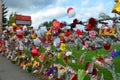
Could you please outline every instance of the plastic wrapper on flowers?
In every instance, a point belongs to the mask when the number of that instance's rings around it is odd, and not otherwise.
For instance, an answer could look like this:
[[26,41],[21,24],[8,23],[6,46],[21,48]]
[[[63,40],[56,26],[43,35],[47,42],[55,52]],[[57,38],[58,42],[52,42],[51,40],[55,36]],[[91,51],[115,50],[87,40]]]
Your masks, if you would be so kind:
[[84,80],[85,76],[86,76],[86,72],[83,70],[79,69],[78,72],[78,80]]

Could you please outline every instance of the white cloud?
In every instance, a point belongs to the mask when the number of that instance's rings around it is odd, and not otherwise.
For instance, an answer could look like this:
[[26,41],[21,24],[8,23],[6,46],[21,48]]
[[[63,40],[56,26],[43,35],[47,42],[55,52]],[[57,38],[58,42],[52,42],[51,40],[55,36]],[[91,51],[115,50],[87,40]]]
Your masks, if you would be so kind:
[[30,16],[32,16],[33,24],[33,26],[37,26],[36,27],[41,23],[45,21],[47,21],[53,19],[57,19],[64,16],[65,14],[65,8],[61,7],[54,7],[56,8],[52,7],[54,8],[49,8],[45,10],[40,10],[39,12],[35,13],[34,13]]
[[83,0],[85,1],[81,1],[81,5],[84,6],[88,5],[90,1],[91,0]]
[[79,18],[82,18],[84,20],[85,18],[85,20],[91,17],[93,17],[97,18],[99,13],[101,12],[105,12],[106,9],[105,8],[104,4],[100,3],[99,4],[94,6],[88,7],[84,7],[80,8],[80,9],[77,14],[76,16]]

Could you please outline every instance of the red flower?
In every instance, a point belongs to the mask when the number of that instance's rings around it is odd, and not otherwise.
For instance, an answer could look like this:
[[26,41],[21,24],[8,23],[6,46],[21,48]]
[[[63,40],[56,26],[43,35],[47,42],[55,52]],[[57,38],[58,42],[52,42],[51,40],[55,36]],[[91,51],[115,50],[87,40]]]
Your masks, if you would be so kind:
[[97,23],[97,22],[94,18],[90,18],[88,22],[92,27],[95,27]]

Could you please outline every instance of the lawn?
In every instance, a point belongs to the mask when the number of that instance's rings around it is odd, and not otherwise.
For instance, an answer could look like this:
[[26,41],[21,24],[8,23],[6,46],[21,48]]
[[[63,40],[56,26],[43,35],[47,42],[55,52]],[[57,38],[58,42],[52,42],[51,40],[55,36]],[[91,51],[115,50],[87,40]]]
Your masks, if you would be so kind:
[[[46,56],[45,59],[44,63],[45,62],[46,63],[44,68],[48,68],[51,64],[56,63],[61,64],[65,66],[69,66],[74,69],[77,73],[78,69],[85,69],[85,66],[88,61],[92,62],[92,58],[95,57],[104,56],[102,55],[109,54],[110,50],[106,50],[102,48],[94,51],[90,51],[89,49],[89,51],[85,50],[82,50],[80,47],[79,51],[75,48],[77,47],[72,46],[74,47],[68,48],[67,49],[67,50],[71,50],[73,54],[71,54],[75,57],[76,61],[75,63],[72,63],[71,60],[73,57],[69,57],[67,63],[64,62],[63,57],[62,57],[56,61],[55,57],[54,55],[52,60],[47,59],[50,57]],[[102,72],[104,76],[104,80],[113,80],[113,78],[111,72],[110,73],[107,69],[99,67],[100,66],[93,64],[97,67],[98,71],[98,75],[101,76]],[[119,70],[120,63],[119,65],[120,60],[120,56],[117,57],[113,59],[113,60],[115,68],[115,72],[118,73],[120,73],[120,68]],[[80,56],[85,52],[87,52],[87,54],[85,58],[83,63],[81,65],[79,61]],[[110,49],[115,49],[120,50],[120,45],[112,45],[112,48]],[[40,49],[40,53],[44,53],[45,49],[41,47],[39,47]],[[90,80],[90,77],[89,76],[85,76],[84,80]],[[26,54],[27,55],[31,56],[30,55],[28,52],[24,51]],[[53,53],[56,49],[54,48],[52,48]]]

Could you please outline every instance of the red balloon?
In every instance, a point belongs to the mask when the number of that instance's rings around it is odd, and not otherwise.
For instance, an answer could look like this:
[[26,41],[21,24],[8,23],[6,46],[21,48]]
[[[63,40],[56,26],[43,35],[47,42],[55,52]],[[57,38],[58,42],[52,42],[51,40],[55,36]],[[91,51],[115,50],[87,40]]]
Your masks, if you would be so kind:
[[109,50],[111,46],[110,44],[103,44],[103,46],[105,50]]
[[61,22],[58,21],[54,21],[52,24],[52,26],[56,27],[60,27],[61,26]]
[[69,13],[70,10],[74,10],[72,9],[74,8],[70,7],[67,9],[67,13]]
[[23,38],[23,33],[20,32],[15,35],[19,38]]
[[40,55],[39,54],[39,50],[36,48],[32,48],[31,52],[30,52],[33,57],[36,56]]

